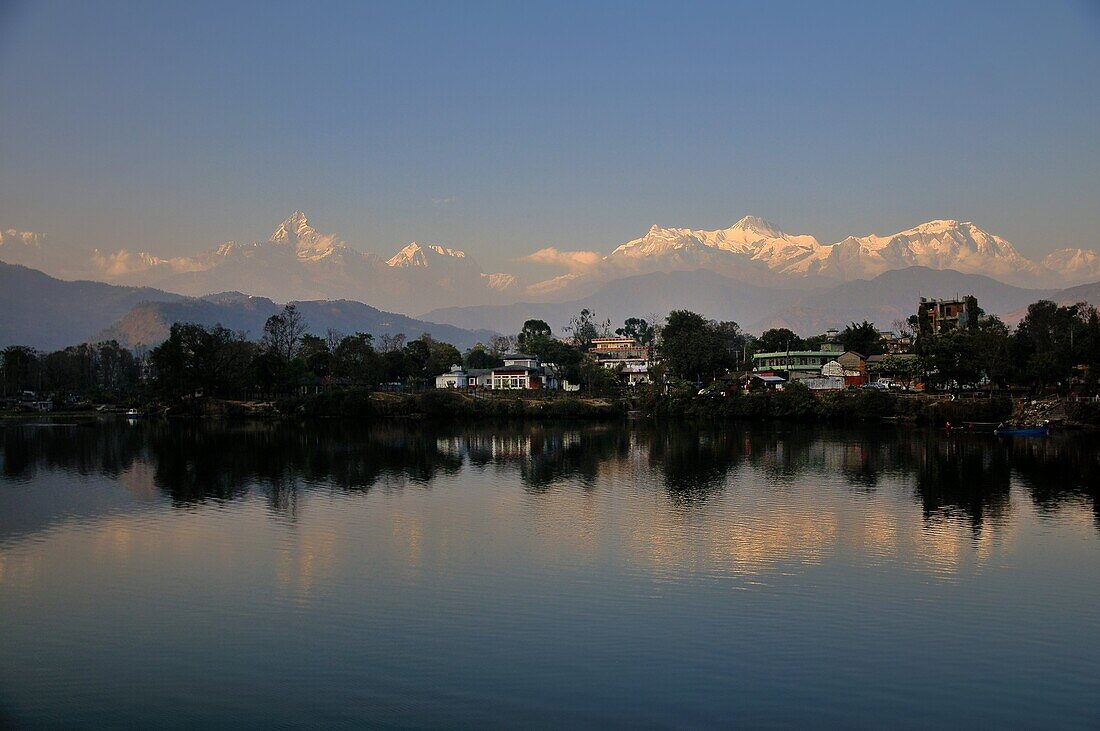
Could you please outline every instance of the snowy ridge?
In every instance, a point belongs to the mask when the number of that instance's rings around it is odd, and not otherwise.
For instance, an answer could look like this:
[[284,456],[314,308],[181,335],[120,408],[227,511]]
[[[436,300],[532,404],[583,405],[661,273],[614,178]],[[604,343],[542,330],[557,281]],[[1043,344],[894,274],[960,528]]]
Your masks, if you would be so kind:
[[729,228],[714,231],[652,226],[644,236],[618,246],[601,262],[613,265],[630,263],[634,268],[648,260],[650,268],[659,261],[708,264],[721,270],[751,263],[766,266],[769,271],[799,277],[819,276],[844,281],[873,276],[889,270],[915,266],[985,274],[1014,283],[1031,285],[1084,280],[1100,276],[1100,259],[1094,251],[1068,249],[1055,252],[1039,263],[1023,258],[1007,240],[987,232],[971,222],[948,219],[933,220],[894,234],[851,236],[833,244],[822,244],[812,235],[791,235],[775,224],[756,216],[746,216]]

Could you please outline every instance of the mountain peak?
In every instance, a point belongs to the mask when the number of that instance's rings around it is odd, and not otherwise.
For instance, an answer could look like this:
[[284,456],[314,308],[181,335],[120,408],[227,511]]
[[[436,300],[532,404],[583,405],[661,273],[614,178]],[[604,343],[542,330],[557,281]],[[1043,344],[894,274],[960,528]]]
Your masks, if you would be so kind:
[[309,224],[308,217],[300,210],[295,210],[291,215],[276,227],[269,239],[271,242],[284,243],[296,242],[316,232]]
[[750,215],[745,215],[730,228],[750,231],[773,238],[780,238],[785,235],[784,231],[777,225],[761,217]]
[[940,231],[955,230],[960,228],[974,226],[969,222],[960,222],[954,219],[934,219],[921,224],[910,230],[927,232],[930,231]]
[[414,240],[403,248],[386,262],[390,267],[430,267],[429,257],[446,257],[452,259],[465,259],[466,255],[464,251],[444,247],[438,244],[420,244]]

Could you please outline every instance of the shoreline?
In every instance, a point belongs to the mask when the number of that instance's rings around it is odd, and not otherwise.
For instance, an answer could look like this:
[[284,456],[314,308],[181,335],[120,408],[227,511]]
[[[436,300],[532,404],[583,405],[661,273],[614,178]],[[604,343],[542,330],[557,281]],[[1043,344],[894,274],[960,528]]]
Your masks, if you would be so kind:
[[[654,391],[626,396],[606,397],[540,392],[511,392],[507,393],[434,391],[403,393],[345,390],[265,401],[243,401],[207,398],[192,405],[150,408],[138,420],[163,418],[178,419],[469,419],[523,418],[553,420],[598,420],[637,419],[723,421],[778,421],[812,423],[862,422],[945,426],[980,430],[1002,422],[1049,420],[1065,429],[1100,428],[1100,402],[1057,397],[1033,399],[997,395],[951,399],[950,395],[921,395],[868,391],[813,393],[804,390],[743,392],[735,393],[680,391],[662,395]],[[90,423],[106,419],[128,418],[123,411],[0,412],[0,424],[38,421],[68,423]]]

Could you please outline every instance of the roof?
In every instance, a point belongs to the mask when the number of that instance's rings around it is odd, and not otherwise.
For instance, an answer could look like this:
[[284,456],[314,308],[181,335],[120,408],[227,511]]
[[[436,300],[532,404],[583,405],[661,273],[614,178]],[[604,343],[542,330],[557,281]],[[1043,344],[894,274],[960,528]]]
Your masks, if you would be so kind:
[[873,363],[882,362],[886,357],[904,359],[917,358],[917,354],[903,353],[899,353],[895,354],[888,354],[872,355],[867,358],[867,363]]
[[513,366],[504,366],[491,369],[493,374],[502,373],[516,373],[541,372],[540,368],[529,366],[511,365]]
[[537,360],[536,356],[526,354],[518,353],[514,353],[510,354],[505,354],[503,357],[504,360]]
[[784,351],[756,353],[752,356],[755,358],[778,357],[785,357],[789,356],[796,357],[808,357],[812,356],[819,357],[830,357],[835,356],[838,351],[795,351]]
[[779,376],[761,375],[754,375],[754,377],[766,383],[783,383],[787,380]]

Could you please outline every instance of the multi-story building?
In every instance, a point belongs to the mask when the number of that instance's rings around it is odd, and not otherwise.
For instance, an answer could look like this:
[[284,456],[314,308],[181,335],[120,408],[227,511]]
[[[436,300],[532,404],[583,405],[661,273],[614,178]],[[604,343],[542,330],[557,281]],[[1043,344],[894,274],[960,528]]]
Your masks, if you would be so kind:
[[652,347],[637,343],[632,337],[609,337],[593,339],[589,352],[596,362],[609,368],[613,368],[620,364],[648,364],[652,357]]
[[826,343],[821,350],[813,351],[789,351],[757,353],[753,355],[753,372],[760,374],[786,370],[794,379],[801,375],[819,375],[823,366],[830,361],[836,359],[840,352],[834,348],[832,344]]
[[931,326],[931,331],[935,334],[941,334],[968,325],[967,297],[948,299],[928,298],[920,297],[919,312],[927,315]]
[[541,364],[536,356],[521,354],[509,354],[504,356],[504,364],[493,368],[464,370],[460,365],[454,365],[447,373],[436,376],[436,389],[458,389],[481,388],[493,390],[542,389],[559,389],[559,384],[551,364]]
[[650,382],[649,367],[652,361],[652,347],[638,343],[632,337],[608,337],[593,339],[589,352],[592,358],[601,365],[609,369],[621,367],[620,372],[624,381],[630,385]]
[[549,366],[540,364],[539,359],[535,356],[517,353],[504,355],[504,365],[490,370],[488,387],[494,390],[537,389],[555,389],[559,387],[557,379],[553,371]]

